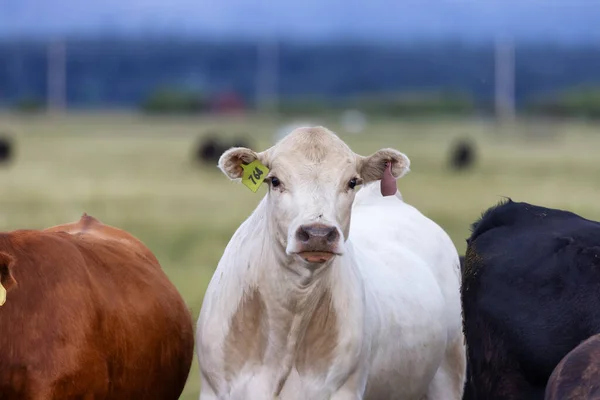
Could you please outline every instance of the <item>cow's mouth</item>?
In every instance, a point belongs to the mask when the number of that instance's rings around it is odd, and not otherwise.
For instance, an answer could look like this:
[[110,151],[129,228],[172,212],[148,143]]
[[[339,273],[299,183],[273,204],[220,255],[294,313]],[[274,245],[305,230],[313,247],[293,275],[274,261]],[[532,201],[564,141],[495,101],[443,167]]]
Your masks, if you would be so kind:
[[335,256],[335,253],[322,251],[306,251],[297,253],[301,258],[310,263],[324,263],[328,261]]

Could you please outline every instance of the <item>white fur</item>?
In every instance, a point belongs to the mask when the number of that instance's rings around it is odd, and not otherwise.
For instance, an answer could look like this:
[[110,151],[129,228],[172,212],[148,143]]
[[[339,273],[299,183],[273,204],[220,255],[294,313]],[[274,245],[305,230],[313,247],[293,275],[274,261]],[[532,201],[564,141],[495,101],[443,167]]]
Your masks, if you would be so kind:
[[[462,381],[453,383],[462,387],[465,371],[450,371],[457,364],[447,360],[449,344],[462,340],[458,254],[450,238],[439,226],[402,200],[400,195],[384,197],[379,192],[379,180],[365,185],[357,192],[351,207],[351,221],[348,238],[343,245],[343,254],[333,258],[329,265],[312,272],[285,250],[288,244],[284,239],[273,240],[278,228],[270,219],[269,195],[265,196],[251,216],[238,228],[226,248],[206,292],[197,325],[197,348],[202,384],[201,400],[273,399],[279,382],[285,381],[279,397],[286,400],[406,399],[459,400],[463,394],[449,391],[454,375]],[[244,293],[259,287],[270,315],[267,350],[261,364],[248,363],[231,381],[225,378],[223,347],[233,316]],[[333,361],[326,374],[300,374],[294,364],[294,350],[311,316],[310,300],[326,289],[330,291],[338,318],[338,342]],[[306,302],[306,312],[291,316],[280,305],[291,298]],[[278,316],[293,318],[284,342],[276,332],[281,332]],[[330,221],[345,230],[339,221]],[[207,384],[207,375],[213,385]]]

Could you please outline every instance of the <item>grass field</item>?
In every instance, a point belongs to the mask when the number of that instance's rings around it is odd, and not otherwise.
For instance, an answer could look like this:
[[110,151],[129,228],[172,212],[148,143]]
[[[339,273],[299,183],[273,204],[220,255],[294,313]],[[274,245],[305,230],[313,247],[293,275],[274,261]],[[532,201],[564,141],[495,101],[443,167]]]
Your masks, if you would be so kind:
[[[243,186],[231,182],[215,167],[200,167],[191,161],[193,147],[200,134],[210,128],[221,128],[228,136],[247,131],[252,137],[255,149],[262,150],[271,144],[279,121],[262,118],[208,119],[180,118],[157,118],[115,114],[111,115],[82,115],[59,118],[0,115],[0,131],[13,132],[17,140],[17,152],[14,164],[0,169],[0,226],[5,230],[20,228],[41,228],[76,220],[84,211],[107,223],[127,230],[145,242],[154,253],[197,317],[206,286],[228,240],[236,228],[250,213],[267,190],[262,187],[256,195]],[[509,196],[516,200],[572,210],[592,219],[600,219],[600,126],[577,123],[560,124],[522,123],[509,130],[499,130],[484,121],[440,121],[422,122],[378,121],[369,126],[367,132],[359,136],[345,135],[333,118],[321,122],[338,132],[356,152],[366,155],[382,147],[396,147],[411,159],[411,172],[397,183],[405,199],[439,224],[449,233],[460,252],[464,251],[470,225],[484,209]],[[446,168],[448,146],[456,138],[465,136],[477,141],[480,159],[474,171],[457,175]],[[199,387],[197,365],[195,360],[182,400],[198,399]]]

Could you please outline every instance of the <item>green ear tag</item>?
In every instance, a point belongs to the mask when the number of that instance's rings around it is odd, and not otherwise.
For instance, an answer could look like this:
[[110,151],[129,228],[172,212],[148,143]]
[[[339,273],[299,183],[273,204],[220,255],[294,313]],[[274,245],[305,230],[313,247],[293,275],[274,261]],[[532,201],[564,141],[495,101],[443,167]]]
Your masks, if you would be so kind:
[[245,165],[243,164],[241,165],[243,169],[242,183],[248,187],[251,191],[255,193],[258,189],[266,177],[269,171],[269,169],[265,166],[258,160],[255,160],[249,164]]

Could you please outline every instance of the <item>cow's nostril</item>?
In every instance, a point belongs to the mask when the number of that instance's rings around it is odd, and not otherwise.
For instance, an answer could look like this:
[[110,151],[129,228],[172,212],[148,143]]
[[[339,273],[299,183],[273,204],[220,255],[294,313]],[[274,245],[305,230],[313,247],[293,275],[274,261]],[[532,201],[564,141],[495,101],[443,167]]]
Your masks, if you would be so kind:
[[305,231],[303,227],[301,227],[297,230],[296,235],[296,239],[302,242],[306,242],[310,239],[310,235]]
[[311,225],[303,225],[298,228],[295,235],[296,240],[305,244],[310,243],[315,246],[329,245],[334,243],[340,238],[340,234],[337,228],[321,224],[315,224]]
[[339,235],[337,229],[333,228],[332,229],[327,236],[327,241],[330,243],[334,242],[338,239]]

